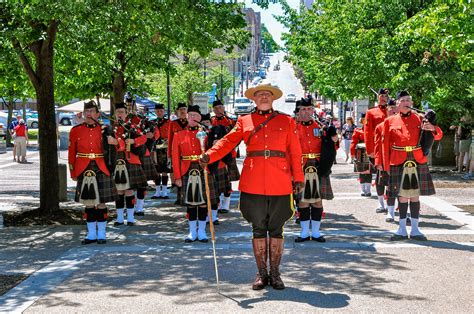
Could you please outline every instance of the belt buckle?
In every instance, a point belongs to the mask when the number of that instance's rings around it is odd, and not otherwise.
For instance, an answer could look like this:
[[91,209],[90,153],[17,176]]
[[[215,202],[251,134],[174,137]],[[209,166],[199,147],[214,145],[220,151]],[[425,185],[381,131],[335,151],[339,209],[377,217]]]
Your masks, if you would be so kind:
[[316,158],[316,155],[312,153],[310,153],[309,155],[308,153],[308,158],[312,159]]
[[265,159],[269,158],[270,156],[270,150],[266,149],[264,151],[264,155]]
[[405,146],[405,151],[408,152],[412,152],[413,151],[413,147],[411,146],[407,146],[406,148]]
[[95,153],[89,153],[88,156],[89,159],[94,159],[95,157]]

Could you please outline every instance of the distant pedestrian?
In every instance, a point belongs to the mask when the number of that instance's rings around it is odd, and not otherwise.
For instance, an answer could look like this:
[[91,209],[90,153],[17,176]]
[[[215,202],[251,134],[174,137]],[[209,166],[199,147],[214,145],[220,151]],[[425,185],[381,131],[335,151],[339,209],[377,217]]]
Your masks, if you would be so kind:
[[20,119],[18,125],[14,127],[15,137],[14,144],[15,142],[16,154],[16,161],[19,163],[25,163],[27,162],[26,157],[27,146],[28,140],[28,136],[27,127],[24,120]]
[[[17,115],[16,118],[16,120],[13,120],[8,127],[8,130],[13,141],[15,140],[15,135],[14,128],[19,125],[19,121],[23,118],[22,117],[21,115]],[[13,156],[13,161],[17,161],[16,156],[16,147],[14,143],[13,146],[13,152],[12,150]]]
[[459,135],[459,157],[457,165],[458,165],[458,172],[465,172],[469,164],[469,158],[466,158],[469,154],[472,139],[471,132],[472,127],[470,123],[470,118],[466,116],[461,118],[461,123]]
[[73,119],[73,124],[74,126],[77,125],[84,123],[83,112],[80,112],[76,113]]
[[[348,117],[347,119],[346,117],[346,123],[343,125],[341,135],[344,142],[344,148],[346,156],[346,162],[349,160],[350,156],[350,145],[352,140],[352,136],[356,127],[354,123],[354,121],[352,117]],[[353,163],[352,159],[350,163]]]

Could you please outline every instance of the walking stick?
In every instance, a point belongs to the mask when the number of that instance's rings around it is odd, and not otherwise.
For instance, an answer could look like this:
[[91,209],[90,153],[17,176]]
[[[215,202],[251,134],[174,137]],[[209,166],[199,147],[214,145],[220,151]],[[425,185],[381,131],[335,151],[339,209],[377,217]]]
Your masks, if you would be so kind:
[[[208,171],[207,167],[204,167],[204,171],[205,187],[207,202],[207,206],[209,218],[211,237],[211,242],[212,242],[214,262],[216,277],[217,289],[219,293],[219,277],[218,272],[216,252],[215,243],[215,233],[214,229],[212,213],[211,209],[210,194]],[[205,144],[204,144],[207,134],[201,127],[200,130],[196,135],[200,143],[202,153],[205,153]]]

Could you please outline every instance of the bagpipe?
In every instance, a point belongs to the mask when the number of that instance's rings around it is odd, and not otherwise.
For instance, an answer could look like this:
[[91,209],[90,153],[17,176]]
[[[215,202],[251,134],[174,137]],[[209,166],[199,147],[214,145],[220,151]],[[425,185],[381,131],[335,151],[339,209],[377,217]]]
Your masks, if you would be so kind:
[[[220,125],[216,125],[218,126],[205,127],[207,128],[207,139],[206,150],[210,149],[213,145],[214,141],[222,139],[230,130],[224,126]],[[219,161],[217,161],[213,163],[208,165],[208,169],[212,174],[216,174],[217,173]],[[224,156],[221,160],[222,161],[229,167],[232,162],[232,153],[228,153],[228,154]]]
[[[418,143],[418,147],[420,145],[424,155],[428,156],[431,150],[434,143],[434,136],[432,132],[426,131],[422,129]],[[422,128],[424,123],[428,122],[436,127],[437,124],[436,117],[436,113],[432,109],[428,109],[425,111],[413,107],[409,107],[413,110],[422,116]]]
[[104,159],[106,166],[110,173],[113,173],[116,163],[117,155],[116,146],[114,145],[108,144],[108,136],[115,138],[115,135],[112,126],[106,124],[101,121],[93,120],[101,127],[102,139],[103,151]]
[[[129,114],[127,120],[125,121],[121,119],[117,119],[117,125],[123,127],[124,131],[123,136],[124,140],[129,139],[135,139],[143,135],[142,130],[142,119],[137,115]],[[130,152],[136,155],[141,159],[143,158],[146,152],[147,145],[134,146],[136,145],[127,144],[126,149],[126,153]],[[117,128],[115,128],[115,132],[117,132]]]

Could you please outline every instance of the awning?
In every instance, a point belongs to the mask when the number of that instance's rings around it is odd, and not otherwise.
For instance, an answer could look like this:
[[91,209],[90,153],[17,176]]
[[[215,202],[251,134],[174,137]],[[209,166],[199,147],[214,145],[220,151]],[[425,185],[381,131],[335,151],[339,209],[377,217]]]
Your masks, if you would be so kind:
[[[81,100],[71,104],[57,108],[56,110],[58,111],[67,112],[82,112],[84,109],[84,102],[91,101],[89,100]],[[110,99],[104,98],[100,98],[100,107],[101,111],[106,112],[110,112]],[[94,99],[93,100],[97,102],[97,101],[98,100]]]

